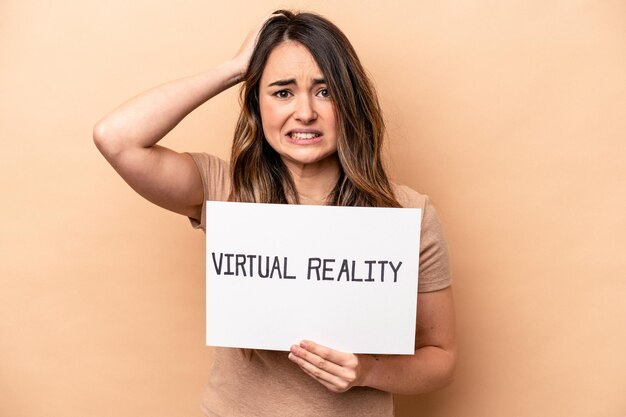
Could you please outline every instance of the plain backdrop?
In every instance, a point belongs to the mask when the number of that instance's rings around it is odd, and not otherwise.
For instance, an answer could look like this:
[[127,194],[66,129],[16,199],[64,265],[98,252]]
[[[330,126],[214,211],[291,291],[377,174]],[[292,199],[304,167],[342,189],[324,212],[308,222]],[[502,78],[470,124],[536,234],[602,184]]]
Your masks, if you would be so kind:
[[[388,166],[393,179],[429,195],[437,206],[450,247],[457,309],[459,358],[455,382],[439,393],[397,398],[397,416],[459,417],[464,416],[622,416],[626,414],[626,235],[626,3],[622,1],[465,0],[457,1],[253,1],[82,1],[2,0],[0,8],[0,417],[200,416],[199,403],[211,359],[211,349],[204,345],[204,237],[183,218],[145,202],[121,180],[92,144],[92,128],[96,121],[124,100],[154,85],[213,67],[234,54],[249,29],[267,12],[283,7],[317,11],[334,21],[349,36],[377,87],[388,125]],[[206,151],[227,158],[239,106],[236,87],[208,102],[182,122],[162,143],[177,150]]]

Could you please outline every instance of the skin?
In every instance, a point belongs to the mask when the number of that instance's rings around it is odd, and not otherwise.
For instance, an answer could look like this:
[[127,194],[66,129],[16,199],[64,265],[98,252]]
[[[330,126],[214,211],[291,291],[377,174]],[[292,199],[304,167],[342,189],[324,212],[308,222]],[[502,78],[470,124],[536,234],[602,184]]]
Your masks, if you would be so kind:
[[344,392],[355,386],[367,386],[398,394],[414,394],[423,393],[443,388],[451,383],[456,355],[454,328],[454,311],[451,287],[443,290],[427,293],[420,293],[417,314],[416,349],[414,355],[365,355],[342,352],[305,340],[291,347],[289,358],[311,377],[333,392]]
[[[267,141],[280,156],[292,175],[302,203],[311,204],[322,204],[332,189],[339,175],[335,118],[333,105],[323,75],[313,57],[305,47],[297,42],[288,41],[279,45],[270,53],[260,81],[259,102],[263,130]],[[312,141],[291,139],[290,132],[317,132],[321,135]]]
[[[235,56],[217,67],[199,74],[161,85],[132,98],[99,121],[93,129],[94,142],[107,160],[132,188],[152,202],[167,209],[200,220],[203,195],[201,177],[191,157],[157,145],[159,141],[194,109],[221,92],[237,84],[247,68],[262,22],[251,31]],[[270,56],[261,80],[260,107],[264,132],[270,145],[280,154],[293,177],[302,204],[323,204],[339,174],[336,152],[336,129],[331,97],[324,92],[323,75],[308,51],[301,44],[287,42],[276,47]],[[456,358],[456,346],[454,334],[454,311],[451,287],[443,290],[419,295],[415,355],[360,355],[339,351],[305,340],[293,345],[288,356],[302,371],[332,391],[343,392],[354,386],[369,386],[393,393],[412,394],[436,390],[450,383]],[[322,140],[314,144],[293,144],[286,139],[286,132],[304,128],[313,129],[322,133]],[[269,86],[277,80],[294,80],[289,85]]]

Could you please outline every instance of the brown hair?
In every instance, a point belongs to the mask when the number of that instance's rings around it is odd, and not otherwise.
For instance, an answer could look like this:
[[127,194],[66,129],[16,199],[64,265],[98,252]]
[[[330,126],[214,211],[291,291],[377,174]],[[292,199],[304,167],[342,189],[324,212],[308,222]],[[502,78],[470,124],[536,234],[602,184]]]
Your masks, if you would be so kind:
[[259,106],[259,83],[269,55],[275,47],[288,40],[298,42],[307,48],[322,71],[332,98],[337,124],[337,146],[340,174],[331,196],[330,204],[344,206],[399,207],[384,169],[381,156],[384,133],[384,123],[375,91],[348,39],[333,23],[318,15],[311,13],[295,13],[279,9],[274,17],[268,20],[261,31],[246,74],[241,92],[242,109],[235,130],[231,158],[231,171],[232,187],[230,201],[274,203],[298,202],[298,197],[291,175],[279,155],[268,143],[264,137]]

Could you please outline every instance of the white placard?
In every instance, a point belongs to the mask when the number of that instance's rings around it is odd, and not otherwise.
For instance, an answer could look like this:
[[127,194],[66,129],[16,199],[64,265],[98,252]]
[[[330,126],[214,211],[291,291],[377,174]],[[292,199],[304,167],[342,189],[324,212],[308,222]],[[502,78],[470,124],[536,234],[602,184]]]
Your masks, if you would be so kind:
[[206,208],[206,261],[207,345],[287,351],[304,338],[346,353],[414,354],[421,208],[368,208],[217,202],[208,201]]

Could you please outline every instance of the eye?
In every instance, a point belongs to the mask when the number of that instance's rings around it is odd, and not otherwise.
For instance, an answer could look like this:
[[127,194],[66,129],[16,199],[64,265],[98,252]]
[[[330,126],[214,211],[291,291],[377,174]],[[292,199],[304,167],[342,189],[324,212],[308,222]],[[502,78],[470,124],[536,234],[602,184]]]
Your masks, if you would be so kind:
[[290,97],[291,95],[290,91],[288,90],[279,90],[275,92],[272,95],[280,99],[285,99]]
[[322,97],[325,98],[330,98],[330,93],[328,89],[326,88],[322,88],[317,94]]

